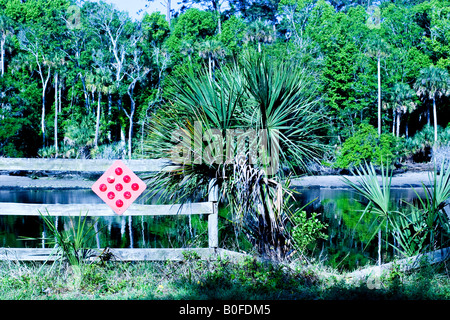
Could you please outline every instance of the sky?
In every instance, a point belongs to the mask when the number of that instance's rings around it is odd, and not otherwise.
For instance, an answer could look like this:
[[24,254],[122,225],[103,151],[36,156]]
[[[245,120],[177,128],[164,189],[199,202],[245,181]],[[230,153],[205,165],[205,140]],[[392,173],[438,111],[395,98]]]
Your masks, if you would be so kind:
[[[131,17],[137,19],[142,19],[144,12],[148,12],[150,14],[155,11],[159,11],[163,14],[166,14],[165,0],[156,0],[152,1],[142,0],[103,0],[107,3],[111,3],[115,5],[120,11],[128,11]],[[178,9],[177,1],[172,1],[172,9]],[[142,9],[144,11],[139,14],[136,13]],[[146,4],[148,4],[149,8],[145,8]]]

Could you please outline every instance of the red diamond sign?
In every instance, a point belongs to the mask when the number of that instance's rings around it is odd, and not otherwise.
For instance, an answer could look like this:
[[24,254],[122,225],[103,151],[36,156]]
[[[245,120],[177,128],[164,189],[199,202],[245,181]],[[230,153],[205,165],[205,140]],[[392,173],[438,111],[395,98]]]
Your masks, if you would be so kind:
[[115,213],[120,215],[124,213],[127,209],[141,194],[147,187],[145,183],[135,174],[120,160],[116,160],[110,168],[106,170],[104,174],[96,181],[92,187],[92,190],[108,205],[112,208]]

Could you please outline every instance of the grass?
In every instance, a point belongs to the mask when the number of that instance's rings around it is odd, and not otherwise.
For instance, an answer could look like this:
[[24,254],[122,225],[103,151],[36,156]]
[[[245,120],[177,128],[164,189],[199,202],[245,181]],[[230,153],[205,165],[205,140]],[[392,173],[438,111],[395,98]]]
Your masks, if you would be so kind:
[[250,258],[238,263],[225,259],[214,261],[200,260],[193,256],[186,256],[185,260],[178,262],[113,262],[85,264],[80,269],[59,263],[50,264],[15,262],[0,262],[0,299],[19,300],[143,300],[178,300],[182,299],[201,300],[207,299],[242,300],[258,299],[283,300],[317,300],[392,299],[450,299],[450,280],[446,264],[432,266],[425,264],[413,273],[394,272],[379,279],[379,286],[374,288],[366,279],[354,282],[348,280],[345,273],[338,273],[319,265],[291,265],[262,262]]

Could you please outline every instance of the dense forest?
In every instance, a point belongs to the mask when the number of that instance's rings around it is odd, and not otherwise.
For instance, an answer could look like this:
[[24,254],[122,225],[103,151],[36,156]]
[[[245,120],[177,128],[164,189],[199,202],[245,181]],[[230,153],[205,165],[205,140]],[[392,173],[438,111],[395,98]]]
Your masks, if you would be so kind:
[[202,0],[186,1],[180,11],[172,10],[170,16],[157,12],[144,15],[139,22],[105,2],[58,0],[0,0],[0,157],[137,158],[144,156],[144,142],[148,134],[147,126],[158,111],[169,107],[187,73],[206,74],[212,79],[223,67],[241,64],[244,56],[264,54],[270,62],[288,61],[309,78],[314,86],[314,99],[327,124],[320,130],[325,148],[320,160],[322,165],[346,168],[365,160],[381,163],[380,155],[389,156],[398,162],[411,161],[420,162],[429,161],[433,155],[450,153],[449,101],[450,91],[450,1],[395,0],[371,3],[363,1],[285,0]]

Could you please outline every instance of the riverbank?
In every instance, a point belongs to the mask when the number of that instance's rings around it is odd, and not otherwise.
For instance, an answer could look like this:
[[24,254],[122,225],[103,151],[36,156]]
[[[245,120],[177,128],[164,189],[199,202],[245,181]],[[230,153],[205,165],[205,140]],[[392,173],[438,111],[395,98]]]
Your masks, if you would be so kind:
[[[0,189],[86,189],[90,189],[92,185],[98,177],[94,174],[87,177],[78,175],[67,175],[35,176],[19,176],[2,174],[0,177]],[[291,186],[299,188],[344,188],[348,187],[345,183],[343,178],[345,177],[355,182],[357,177],[348,175],[329,175],[327,176],[306,176],[291,180]],[[392,187],[397,188],[421,187],[423,183],[429,186],[429,178],[430,172],[407,172],[394,175],[392,179]]]
[[45,265],[33,263],[16,263],[0,262],[1,300],[173,300],[288,300],[426,300],[448,300],[450,296],[448,270],[445,262],[435,267],[424,263],[418,271],[411,273],[397,272],[393,275],[367,277],[356,281],[347,281],[347,273],[329,269],[319,264],[291,263],[290,267],[282,263],[260,262],[251,258],[240,262],[234,262],[227,259],[219,260],[200,260],[190,257],[180,262],[138,262],[134,263],[114,262],[83,264],[79,266],[69,266],[59,263]]
[[[357,177],[352,175],[330,175],[328,176],[309,176],[293,179],[291,182],[291,186],[303,188],[348,188],[348,186],[343,179],[346,178],[353,182],[357,182]],[[421,187],[422,183],[428,186],[430,185],[430,172],[407,172],[393,175],[391,185],[394,188],[400,188]],[[379,176],[379,180],[381,183],[381,176]]]
[[[6,158],[0,158],[0,189],[89,189],[92,185],[103,173],[106,169],[110,167],[114,160],[70,159]],[[338,170],[320,167],[312,175],[291,179],[291,186],[301,188],[347,188],[344,177],[356,182],[356,177],[352,175],[346,170]],[[432,167],[430,163],[420,164],[407,163],[400,169],[393,170],[392,187],[399,188],[421,187],[422,183],[429,185],[429,177]],[[157,172],[163,169],[169,163],[167,159],[143,159],[139,160],[121,160],[138,175],[145,172]]]

